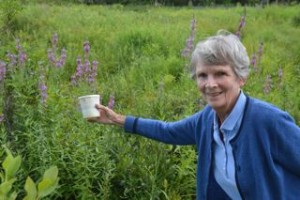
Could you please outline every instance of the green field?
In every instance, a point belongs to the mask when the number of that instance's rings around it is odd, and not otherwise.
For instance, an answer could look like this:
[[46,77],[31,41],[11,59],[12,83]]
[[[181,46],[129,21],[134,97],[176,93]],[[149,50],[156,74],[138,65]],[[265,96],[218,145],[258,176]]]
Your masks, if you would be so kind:
[[[191,21],[194,17],[196,24],[194,44],[221,29],[236,33],[242,16],[246,16],[246,23],[241,32],[241,37],[251,59],[254,53],[257,57],[255,66],[251,65],[251,73],[244,89],[245,94],[270,102],[291,114],[300,126],[300,20],[299,5],[290,6],[242,7],[238,6],[210,8],[200,7],[154,7],[150,6],[128,7],[120,5],[104,6],[28,4],[18,8],[16,13],[9,15],[9,10],[1,10],[0,62],[7,64],[7,77],[0,82],[0,116],[4,116],[4,121],[0,122],[0,143],[8,146],[15,155],[21,155],[23,161],[14,186],[19,192],[18,197],[22,198],[25,194],[23,187],[28,174],[36,182],[48,166],[57,165],[59,172],[59,187],[47,198],[52,199],[113,199],[144,200],[155,199],[186,200],[195,198],[195,181],[196,153],[194,147],[175,147],[123,133],[120,128],[89,123],[82,119],[77,100],[79,96],[94,93],[101,94],[102,104],[107,105],[111,94],[115,97],[114,110],[121,113],[170,121],[177,120],[194,113],[203,107],[204,103],[189,73],[189,57],[183,57],[181,53],[191,32]],[[99,62],[95,82],[87,83],[84,76],[74,85],[70,79],[76,72],[78,56],[86,60]],[[66,59],[62,67],[57,67],[49,61],[47,53],[51,48],[55,58],[59,60],[63,47],[66,51]],[[16,65],[7,57],[7,53],[18,56],[26,54],[25,62],[17,59]],[[47,88],[47,97],[43,103],[39,86],[42,82]],[[88,57],[84,53],[83,45],[87,40],[91,48]],[[55,33],[59,36],[56,48],[52,46],[51,39]],[[16,39],[20,41],[21,49],[16,51]],[[0,150],[0,156],[4,159],[4,151]],[[261,43],[263,48],[259,50]]]

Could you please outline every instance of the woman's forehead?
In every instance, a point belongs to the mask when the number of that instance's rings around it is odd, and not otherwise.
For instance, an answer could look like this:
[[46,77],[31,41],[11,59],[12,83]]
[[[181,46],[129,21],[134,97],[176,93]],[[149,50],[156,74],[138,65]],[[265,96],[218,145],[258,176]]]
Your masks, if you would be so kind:
[[198,66],[197,64],[196,71],[196,72],[203,71],[218,71],[220,70],[225,71],[223,70],[228,71],[233,71],[230,65],[226,64],[228,65],[205,65],[199,64]]

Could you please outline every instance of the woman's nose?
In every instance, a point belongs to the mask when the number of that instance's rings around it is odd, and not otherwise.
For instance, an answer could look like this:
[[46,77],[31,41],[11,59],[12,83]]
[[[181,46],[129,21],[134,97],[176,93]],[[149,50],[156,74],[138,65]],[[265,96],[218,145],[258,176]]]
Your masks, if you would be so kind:
[[215,78],[212,76],[208,76],[205,84],[205,87],[208,88],[216,87],[217,85]]

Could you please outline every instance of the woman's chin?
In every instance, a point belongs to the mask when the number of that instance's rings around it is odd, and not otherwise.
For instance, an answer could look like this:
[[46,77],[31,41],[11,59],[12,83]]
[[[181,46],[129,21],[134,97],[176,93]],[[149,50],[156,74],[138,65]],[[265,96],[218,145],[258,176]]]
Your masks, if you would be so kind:
[[215,110],[215,111],[220,112],[224,109],[224,105],[219,102],[218,102],[211,101],[207,103]]

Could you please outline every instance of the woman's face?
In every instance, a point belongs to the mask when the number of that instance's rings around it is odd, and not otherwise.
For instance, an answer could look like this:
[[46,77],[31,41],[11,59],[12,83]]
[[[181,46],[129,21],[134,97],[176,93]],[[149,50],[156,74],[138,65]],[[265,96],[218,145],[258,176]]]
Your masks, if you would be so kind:
[[207,103],[219,114],[229,114],[235,104],[240,92],[240,88],[244,85],[244,81],[237,77],[230,65],[213,65],[207,66],[199,64],[196,68],[196,75],[197,85]]

